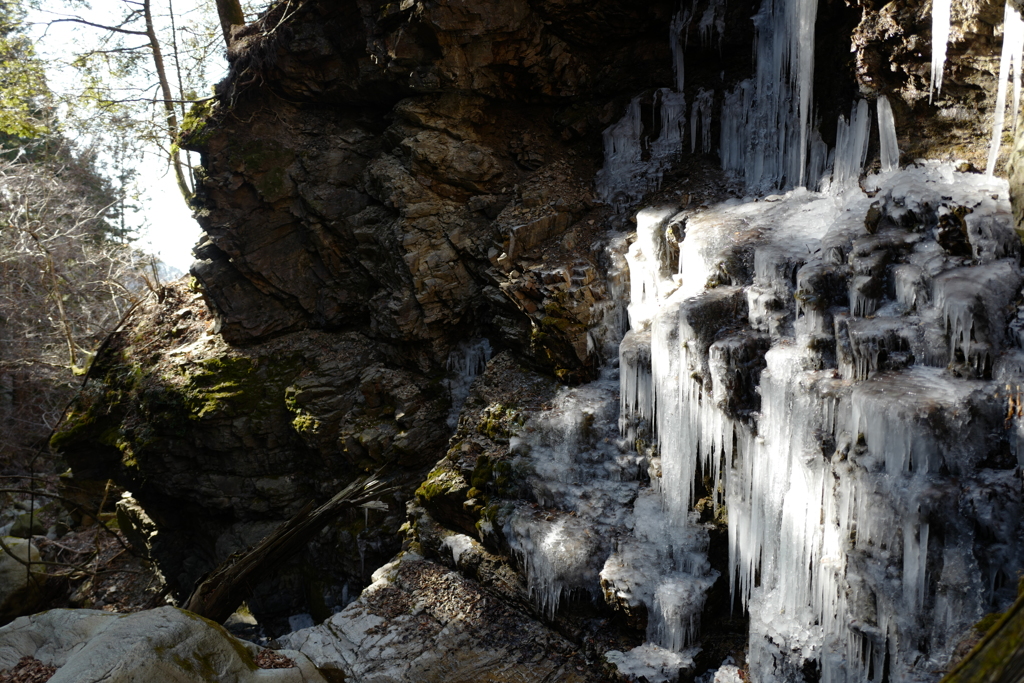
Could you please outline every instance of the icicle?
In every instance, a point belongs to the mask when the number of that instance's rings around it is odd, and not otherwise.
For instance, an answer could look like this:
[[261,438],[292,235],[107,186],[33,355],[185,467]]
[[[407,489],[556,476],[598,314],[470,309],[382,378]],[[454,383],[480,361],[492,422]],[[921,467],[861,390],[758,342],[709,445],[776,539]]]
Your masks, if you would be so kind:
[[[1011,63],[1015,60],[1014,55],[1018,55],[1017,60],[1024,44],[1024,23],[1019,12],[1007,0],[1004,13],[1004,35],[994,116],[993,130],[986,170],[986,175],[993,175],[1001,146],[1005,115],[1006,93]],[[1015,98],[1019,94],[1015,88]]]
[[832,194],[837,196],[857,185],[858,179],[865,163],[868,147],[871,120],[869,107],[866,100],[861,100],[852,110],[849,124],[841,115],[837,128],[837,140],[833,170]]
[[936,91],[941,92],[944,68],[950,31],[950,20],[952,0],[933,0],[932,9],[932,57],[929,102],[932,98],[932,94]]
[[[765,0],[754,19],[756,35],[756,71],[753,81],[742,86],[745,108],[730,112],[729,107],[736,102],[737,90],[727,95],[723,104],[722,154],[723,168],[732,171],[742,171],[747,187],[755,191],[765,191],[787,186],[802,186],[805,182],[810,141],[814,45],[814,28],[817,10],[817,0]],[[738,166],[737,150],[743,150],[742,165]]]
[[686,29],[689,23],[687,15],[684,15],[683,9],[680,9],[674,17],[670,26],[670,45],[673,55],[673,64],[676,81],[675,86],[675,90],[680,93],[684,91],[685,76],[684,53],[684,47],[682,39],[682,35]]
[[880,96],[877,101],[878,122],[880,141],[880,153],[881,171],[886,172],[899,168],[899,152],[894,117],[889,101],[886,96]]
[[[1024,62],[1024,35],[1022,35],[1020,42],[1012,51],[1011,58],[1012,77],[1014,89],[1013,102],[1013,132],[1016,137],[1021,102],[1022,86],[1022,62]],[[1024,28],[1020,28],[1021,34],[1024,34]],[[1004,52],[1007,48],[1004,43]]]
[[724,36],[724,18],[725,0],[709,0],[708,5],[699,23],[699,30],[701,41],[703,47],[710,47],[713,37],[713,33],[717,33],[720,41]]
[[691,153],[696,152],[698,136],[698,118],[700,121],[700,145],[701,153],[708,154],[711,150],[711,140],[712,108],[714,95],[713,91],[701,88],[698,93],[693,103],[690,122],[691,140]]
[[918,525],[911,521],[904,523],[903,586],[903,595],[911,612],[915,613],[923,607],[926,594],[927,584],[926,568],[927,564],[927,550],[929,534],[929,526],[926,522]]
[[810,108],[813,92],[814,46],[814,30],[818,4],[817,0],[792,0],[796,3],[789,8],[792,13],[791,42],[791,73],[795,73],[795,96],[798,103],[799,171],[797,177],[793,179],[796,186],[805,186],[805,179],[810,121]]
[[660,102],[659,112],[660,116],[660,134],[651,146],[651,168],[667,165],[682,149],[686,122],[686,96],[681,92],[675,92],[667,88],[657,90],[657,102]]
[[747,128],[747,113],[751,110],[753,84],[749,79],[737,85],[734,90],[724,95],[721,109],[720,156],[723,170],[730,173],[739,174],[744,172],[746,166]]

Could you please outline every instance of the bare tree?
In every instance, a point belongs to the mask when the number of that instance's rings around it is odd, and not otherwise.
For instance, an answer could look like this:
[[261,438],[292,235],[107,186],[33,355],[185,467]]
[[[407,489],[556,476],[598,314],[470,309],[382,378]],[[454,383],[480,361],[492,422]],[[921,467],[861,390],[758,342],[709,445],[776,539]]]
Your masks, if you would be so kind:
[[56,155],[46,160],[27,161],[14,151],[0,148],[0,434],[0,463],[12,463],[17,452],[41,443],[56,423],[76,383],[75,377],[85,372],[94,350],[128,307],[147,293],[145,266],[148,257],[110,236],[116,196],[85,187],[96,180],[95,172],[78,164],[73,154]]

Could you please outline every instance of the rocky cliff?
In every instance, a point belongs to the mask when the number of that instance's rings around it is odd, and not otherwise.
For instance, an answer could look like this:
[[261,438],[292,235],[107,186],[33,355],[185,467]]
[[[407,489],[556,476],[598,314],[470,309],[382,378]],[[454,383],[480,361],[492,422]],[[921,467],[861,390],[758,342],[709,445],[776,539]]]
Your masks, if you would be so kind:
[[[179,595],[216,563],[258,539],[311,499],[323,500],[357,476],[386,464],[400,489],[385,511],[358,512],[326,529],[303,554],[259,587],[250,606],[263,619],[307,611],[320,623],[353,599],[381,565],[404,546],[409,562],[380,576],[358,608],[380,615],[359,638],[398,622],[406,629],[422,601],[442,629],[452,617],[421,595],[420,580],[440,581],[440,561],[476,582],[459,594],[482,590],[519,616],[557,627],[561,659],[536,667],[540,678],[564,666],[595,667],[588,676],[612,675],[600,657],[640,644],[649,619],[646,604],[613,579],[601,580],[604,597],[559,584],[541,589],[524,578],[535,558],[504,530],[516,514],[520,530],[533,524],[517,506],[533,504],[537,530],[556,517],[564,490],[537,485],[540,459],[527,458],[554,446],[531,434],[555,405],[556,384],[589,382],[617,358],[631,276],[624,255],[635,238],[635,206],[595,190],[595,178],[609,160],[610,129],[635,109],[640,163],[651,159],[670,124],[662,107],[672,86],[684,96],[680,146],[646,189],[645,202],[687,217],[665,223],[665,264],[677,258],[687,224],[716,202],[748,194],[741,179],[722,172],[718,152],[728,93],[756,72],[750,54],[766,11],[757,0],[660,2],[548,0],[283,1],[232,35],[231,70],[212,105],[192,109],[181,144],[203,155],[195,211],[205,231],[189,285],[170,285],[160,301],[135,312],[105,345],[55,439],[79,481],[112,477],[133,495],[120,506]],[[942,91],[930,91],[931,2],[820,1],[813,44],[815,111],[823,144],[834,148],[855,97],[889,98],[904,163],[923,157],[961,162],[963,171],[984,167],[994,105],[1003,9],[996,1],[957,0]],[[711,527],[686,542],[709,558],[702,574],[713,586],[704,608],[705,669],[744,652],[746,625],[727,617],[729,568],[725,513],[717,508],[713,479],[698,480],[701,520]],[[643,428],[632,433],[600,491],[627,506],[660,474]],[[719,303],[710,316],[725,329],[747,314],[744,293],[729,297],[728,286],[749,287],[759,265],[753,232],[747,245],[721,261]],[[595,415],[571,427],[573,448],[598,453],[617,438]],[[760,369],[773,333],[767,312],[763,328],[735,349],[735,362]],[[887,243],[854,258],[869,275],[910,249]],[[738,373],[732,413],[757,411],[756,379]],[[878,122],[864,155],[878,168]],[[497,354],[470,391],[468,385],[485,355]],[[395,594],[395,614],[381,614],[381,594]],[[899,223],[894,206],[874,222]],[[573,552],[604,552],[598,541]],[[517,645],[524,662],[536,653]],[[513,638],[540,638],[528,629]]]

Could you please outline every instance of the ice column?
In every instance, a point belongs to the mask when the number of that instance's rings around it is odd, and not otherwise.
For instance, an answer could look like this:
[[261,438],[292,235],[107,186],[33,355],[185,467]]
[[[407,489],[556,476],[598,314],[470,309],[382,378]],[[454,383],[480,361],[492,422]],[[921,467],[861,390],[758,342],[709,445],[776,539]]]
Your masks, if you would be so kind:
[[676,81],[676,91],[682,93],[684,89],[685,74],[684,63],[684,46],[682,42],[682,34],[689,23],[687,14],[686,16],[681,8],[673,19],[670,28],[670,45],[673,55],[673,62]]
[[635,98],[629,105],[626,113],[621,120],[610,126],[603,133],[605,163],[596,176],[597,193],[605,203],[610,203],[621,193],[631,194],[633,176],[640,170],[642,153],[641,140],[642,125],[639,98]]
[[891,171],[899,167],[899,152],[894,118],[890,103],[886,96],[880,96],[877,101],[878,124],[880,139],[880,163],[882,172]]
[[844,116],[840,118],[837,128],[837,139],[833,171],[832,194],[839,195],[849,188],[856,185],[867,156],[871,121],[870,110],[866,100],[862,100],[853,108],[848,124]]
[[711,132],[713,96],[713,91],[701,88],[698,93],[693,103],[690,122],[691,136],[691,154],[697,150],[698,130],[698,118],[700,121],[700,148],[703,155],[711,152]]
[[799,186],[806,181],[810,134],[810,116],[812,96],[814,37],[817,3],[813,0],[765,0],[754,19],[756,34],[756,74],[752,81],[742,83],[723,101],[722,157],[724,170],[742,172],[748,188],[755,191],[766,191],[785,186]]
[[930,85],[932,93],[936,90],[941,93],[943,73],[950,31],[950,17],[952,0],[933,0],[932,11],[932,54],[931,77]]
[[798,104],[799,120],[799,172],[795,184],[804,186],[806,169],[810,120],[810,105],[812,97],[814,57],[814,29],[818,4],[817,0],[793,0],[790,31],[791,43],[791,74],[795,73],[795,93]]
[[[993,175],[1001,145],[1004,123],[1007,85],[1011,64],[1015,61],[1019,63],[1021,50],[1024,46],[1024,23],[1019,12],[1008,1],[1005,6],[1004,19],[1004,36],[994,117],[993,131],[986,170],[987,175]],[[1019,86],[1020,76],[1019,72],[1014,72],[1015,88],[1015,98],[1019,96]]]
[[673,156],[682,149],[686,120],[686,98],[682,92],[675,92],[667,88],[663,88],[657,91],[656,102],[661,102],[659,107],[661,129],[658,138],[653,142],[651,154],[653,166],[659,167],[669,162]]

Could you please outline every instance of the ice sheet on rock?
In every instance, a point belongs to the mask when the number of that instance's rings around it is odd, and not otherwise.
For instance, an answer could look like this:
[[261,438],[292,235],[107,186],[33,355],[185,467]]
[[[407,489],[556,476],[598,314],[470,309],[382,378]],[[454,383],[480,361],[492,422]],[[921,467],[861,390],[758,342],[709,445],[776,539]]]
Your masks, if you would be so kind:
[[838,315],[835,319],[836,352],[838,368],[843,378],[849,380],[866,380],[881,372],[904,369],[924,359],[925,342],[920,320],[913,318],[879,316],[871,318],[855,318],[845,315]]
[[973,383],[960,380],[944,373],[942,369],[916,366],[894,376],[887,376],[856,385],[852,394],[847,432],[859,435],[866,447],[862,465],[870,471],[881,465],[890,474],[938,472],[941,467],[955,468],[955,463],[948,461],[947,452],[951,444],[935,436],[934,421],[945,413],[945,420],[952,429],[956,406],[979,387]]
[[451,351],[447,363],[447,369],[451,376],[445,382],[452,402],[447,421],[450,429],[457,427],[459,415],[463,405],[469,394],[470,387],[475,377],[486,369],[486,364],[493,354],[490,344],[486,338],[461,342]]
[[677,286],[672,277],[675,264],[669,259],[669,248],[666,235],[670,220],[677,212],[674,207],[646,208],[636,213],[637,239],[630,247],[626,256],[630,274],[629,320],[631,329],[640,329],[648,325],[661,300]]
[[609,651],[605,653],[605,658],[617,667],[620,674],[631,680],[645,680],[649,683],[671,683],[678,680],[681,672],[694,666],[693,659],[700,650],[696,649],[685,652],[676,652],[658,646],[648,642],[627,652]]
[[707,591],[718,578],[718,573],[711,569],[707,557],[708,531],[696,523],[696,513],[680,517],[669,516],[663,508],[661,496],[651,489],[645,489],[634,503],[632,534],[618,538],[616,549],[604,564],[600,576],[606,600],[625,602],[631,606],[645,605],[648,616],[647,640],[670,650],[679,651],[694,644]]
[[629,247],[625,234],[612,234],[608,237],[608,241],[603,250],[606,276],[605,285],[608,296],[594,305],[594,317],[597,321],[588,332],[588,346],[592,346],[599,359],[605,363],[613,365],[619,354],[619,345],[629,328],[627,307],[629,298],[630,270],[625,257]]
[[553,512],[520,507],[507,522],[506,531],[510,546],[524,568],[530,597],[548,619],[553,619],[561,603],[575,593],[588,595],[592,599],[600,598],[599,572],[608,552],[600,530],[591,522],[563,512]]
[[453,534],[446,537],[440,547],[450,553],[454,563],[457,567],[463,555],[474,550],[479,545],[477,541],[463,534]]
[[948,363],[964,363],[973,369],[977,377],[990,377],[996,351],[1005,343],[1005,327],[1000,314],[1011,304],[1021,285],[1020,268],[1012,260],[1000,260],[982,266],[952,269],[937,276],[933,282],[932,298],[941,314],[948,342]]
[[552,619],[563,601],[570,596],[601,599],[599,572],[612,549],[611,539],[632,525],[632,505],[638,494],[642,456],[632,451],[618,433],[619,379],[614,368],[606,368],[600,380],[560,392],[550,409],[533,416],[509,445],[530,473],[526,478],[538,505],[520,505],[506,523],[504,531],[526,574],[530,595],[545,615]]

